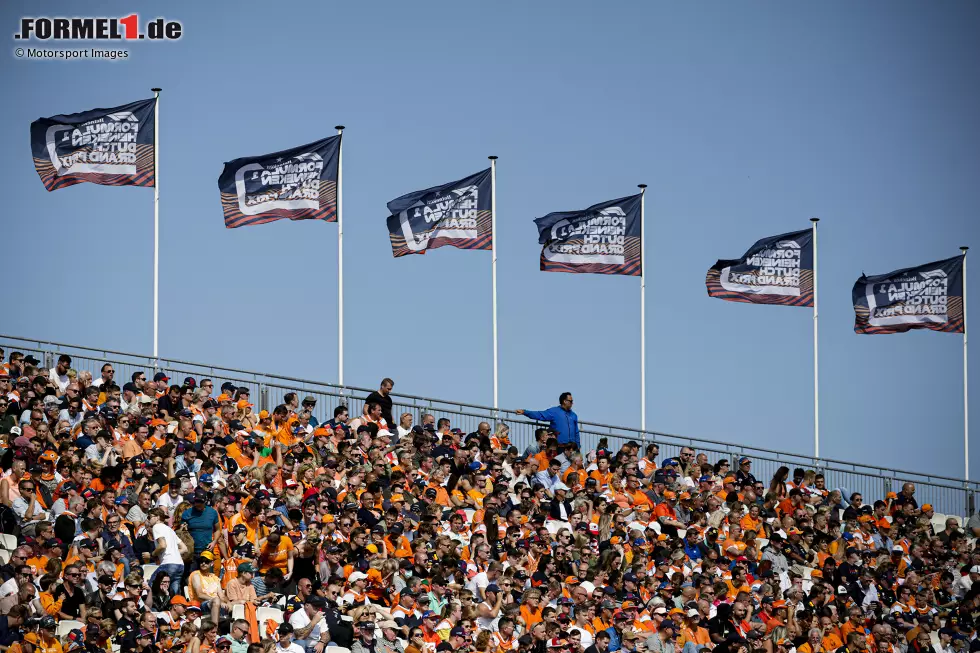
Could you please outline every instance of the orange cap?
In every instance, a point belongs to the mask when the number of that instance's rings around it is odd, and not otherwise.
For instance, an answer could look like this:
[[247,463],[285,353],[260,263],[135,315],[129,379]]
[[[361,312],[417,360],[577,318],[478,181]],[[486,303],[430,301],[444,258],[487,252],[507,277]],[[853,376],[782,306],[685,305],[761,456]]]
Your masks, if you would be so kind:
[[261,410],[259,413],[259,419],[263,419],[261,420],[267,419],[271,416],[270,415],[269,411],[265,410]]
[[236,405],[238,409],[243,409],[247,407],[251,408],[254,405],[243,399],[238,401]]
[[885,495],[887,499],[897,499],[897,493],[893,492],[889,492]]
[[232,401],[232,397],[225,393],[221,393],[217,398],[218,403]]
[[933,506],[930,504],[923,504],[921,507],[921,511],[926,512],[924,511],[933,510]]
[[323,523],[332,523],[336,520],[332,514],[326,514],[322,516],[321,521]]
[[164,420],[158,418],[154,418],[156,419],[153,419],[149,422],[149,426],[153,427],[160,426],[166,426],[167,422]]
[[676,499],[677,496],[675,492],[669,490],[665,490],[662,496],[666,499]]
[[735,483],[736,481],[735,477],[733,476],[727,476],[722,482],[726,484],[731,483]]

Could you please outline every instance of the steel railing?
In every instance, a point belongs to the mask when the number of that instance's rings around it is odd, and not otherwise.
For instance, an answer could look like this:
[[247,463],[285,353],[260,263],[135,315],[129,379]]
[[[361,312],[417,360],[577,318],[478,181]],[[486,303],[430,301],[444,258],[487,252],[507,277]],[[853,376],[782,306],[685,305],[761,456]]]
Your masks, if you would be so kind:
[[[917,501],[934,505],[937,512],[963,516],[973,513],[980,482],[860,463],[813,457],[735,443],[580,421],[583,450],[594,449],[603,437],[615,448],[627,441],[635,441],[643,447],[655,441],[660,447],[660,460],[677,456],[682,447],[692,447],[696,452],[707,454],[711,463],[727,458],[735,470],[737,458],[746,456],[752,459],[754,475],[766,485],[778,467],[813,469],[825,474],[828,488],[840,488],[846,495],[859,491],[867,503],[882,498],[888,492],[899,492],[906,481],[915,483]],[[177,384],[187,376],[214,379],[216,389],[225,381],[250,388],[252,400],[259,410],[275,408],[289,391],[318,398],[315,414],[319,421],[330,419],[337,404],[347,405],[353,417],[361,413],[364,398],[373,390],[324,382],[173,359],[158,358],[125,352],[12,336],[0,335],[0,344],[7,352],[18,351],[36,356],[46,368],[53,367],[58,354],[71,354],[73,369],[86,370],[98,379],[102,363],[112,363],[116,371],[116,381],[121,387],[135,371],[164,371]],[[512,443],[522,450],[534,441],[534,431],[541,425],[510,410],[393,392],[395,420],[403,412],[410,412],[417,423],[423,413],[449,418],[453,426],[472,433],[483,420],[489,423],[505,422],[509,426]]]

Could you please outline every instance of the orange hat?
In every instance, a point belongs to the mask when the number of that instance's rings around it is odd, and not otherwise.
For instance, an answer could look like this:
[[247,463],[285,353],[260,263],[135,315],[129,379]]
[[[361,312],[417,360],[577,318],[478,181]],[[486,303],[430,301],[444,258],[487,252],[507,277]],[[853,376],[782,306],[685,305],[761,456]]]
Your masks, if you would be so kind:
[[933,510],[933,506],[930,504],[923,504],[921,507],[921,511],[923,512],[931,510]]
[[55,452],[51,450],[47,450],[39,456],[39,460],[50,462],[57,462],[58,456]]
[[250,408],[254,406],[246,400],[242,399],[237,402],[236,406],[238,409],[242,409],[248,407]]
[[668,538],[666,534],[662,533],[660,535],[659,533],[657,540],[660,541],[667,541]]
[[629,610],[634,610],[638,607],[631,601],[627,601],[622,602],[620,609],[624,611]]
[[580,583],[580,580],[575,576],[568,576],[564,578],[564,583],[572,585],[576,585]]
[[668,490],[664,491],[663,496],[666,499],[676,499],[677,497],[676,493],[672,491]]
[[611,545],[615,545],[620,543],[621,539],[619,536],[612,536],[609,541]]
[[170,605],[188,605],[188,601],[183,595],[177,594],[170,600]]
[[863,515],[858,518],[858,522],[863,523],[872,523],[875,521],[871,516],[867,515]]
[[691,499],[691,497],[690,493],[685,491],[686,492],[682,492],[679,496],[680,500],[687,500]]
[[331,435],[331,431],[323,427],[317,427],[313,433],[314,437],[328,437]]
[[787,603],[783,600],[777,600],[772,603],[772,609],[776,609],[785,608]]
[[725,478],[724,477],[723,483],[727,484],[730,483],[735,484],[736,480],[734,476],[729,476]]
[[786,533],[789,535],[802,535],[803,533],[800,529],[792,528]]
[[684,615],[685,614],[684,610],[675,607],[675,608],[670,609],[668,613],[669,615],[678,614]]
[[34,632],[29,632],[24,635],[24,640],[31,643],[36,646],[40,646],[40,637],[38,633]]
[[269,411],[265,410],[261,410],[258,415],[261,420],[267,419],[271,416],[270,415]]
[[321,517],[321,522],[324,523],[332,523],[336,520],[332,514],[326,514]]
[[373,544],[369,544],[364,548],[369,552],[374,554],[378,554],[378,549],[376,545],[372,543]]
[[399,502],[400,501],[404,501],[404,497],[403,495],[399,493],[400,494],[392,494],[390,500],[391,503]]
[[218,403],[224,402],[228,402],[232,401],[232,397],[225,393],[221,393],[217,398]]
[[811,571],[811,577],[823,578],[822,577],[822,571],[818,569],[815,569]]
[[886,499],[897,499],[897,493],[893,492],[888,492],[886,495]]

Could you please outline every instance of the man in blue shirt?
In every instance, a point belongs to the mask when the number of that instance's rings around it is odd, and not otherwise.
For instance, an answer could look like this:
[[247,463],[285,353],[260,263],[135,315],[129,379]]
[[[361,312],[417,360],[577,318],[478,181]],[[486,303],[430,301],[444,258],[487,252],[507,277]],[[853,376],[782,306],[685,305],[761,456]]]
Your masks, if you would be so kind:
[[572,411],[573,399],[570,392],[563,392],[559,398],[559,405],[548,409],[546,411],[516,410],[517,414],[525,415],[531,419],[550,422],[550,427],[556,431],[559,444],[573,443],[580,449],[580,440],[577,414]]
[[199,489],[194,492],[191,507],[181,513],[180,520],[188,526],[188,530],[194,542],[194,553],[195,559],[212,544],[219,525],[219,518],[217,512],[211,507],[206,504],[206,495],[203,490]]

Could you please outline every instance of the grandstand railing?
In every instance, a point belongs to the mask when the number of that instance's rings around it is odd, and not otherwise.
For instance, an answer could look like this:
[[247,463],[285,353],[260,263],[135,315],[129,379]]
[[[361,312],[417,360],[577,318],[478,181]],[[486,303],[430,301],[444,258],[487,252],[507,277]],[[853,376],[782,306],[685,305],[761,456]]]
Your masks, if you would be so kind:
[[[860,492],[867,503],[883,498],[887,492],[900,492],[904,482],[916,483],[916,497],[920,504],[931,503],[937,512],[963,517],[974,513],[980,482],[860,463],[821,458],[728,442],[580,421],[583,450],[593,449],[605,438],[613,449],[627,441],[634,441],[643,446],[655,441],[660,447],[660,460],[678,455],[680,448],[687,446],[707,454],[712,464],[723,458],[730,460],[734,472],[738,458],[746,455],[753,460],[753,474],[766,485],[779,467],[814,469],[825,474],[828,488],[842,488],[846,498],[852,492]],[[163,371],[177,384],[186,376],[214,379],[216,389],[225,381],[249,387],[257,410],[274,408],[289,391],[318,398],[315,414],[320,422],[331,418],[335,407],[340,404],[348,405],[352,417],[361,414],[364,398],[373,390],[324,382],[173,359],[159,358],[125,352],[4,335],[0,335],[0,344],[7,352],[18,351],[36,356],[46,368],[53,367],[58,355],[64,353],[71,355],[74,370],[87,370],[98,379],[103,362],[113,363],[120,387],[136,371]],[[534,441],[534,430],[541,425],[507,409],[495,409],[480,405],[397,393],[393,393],[393,414],[396,420],[402,412],[411,412],[417,424],[422,413],[449,418],[453,426],[472,433],[481,421],[504,422],[509,426],[512,442],[522,450]]]

